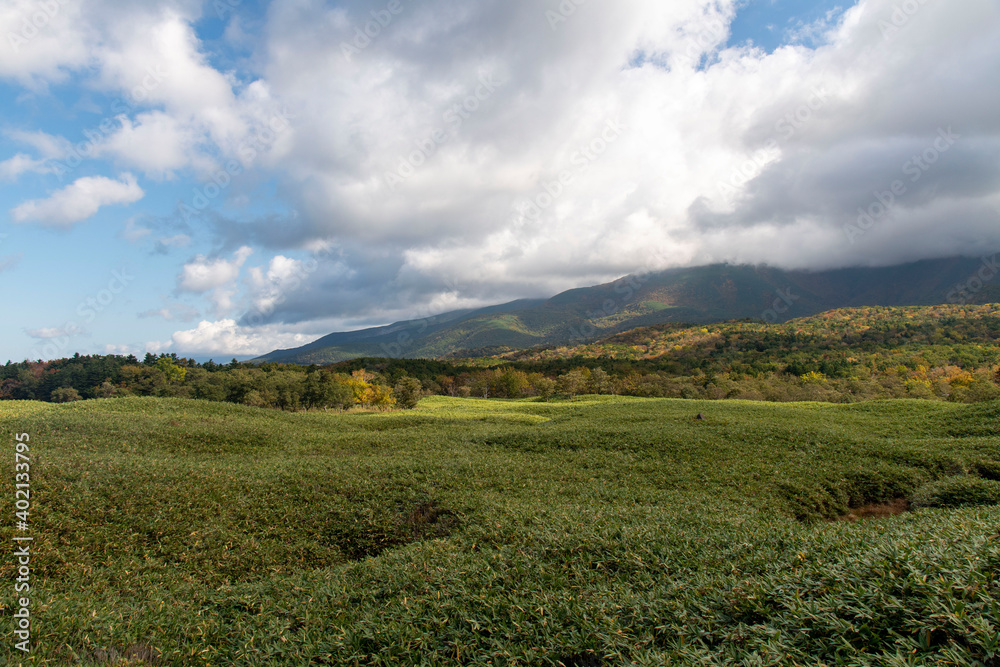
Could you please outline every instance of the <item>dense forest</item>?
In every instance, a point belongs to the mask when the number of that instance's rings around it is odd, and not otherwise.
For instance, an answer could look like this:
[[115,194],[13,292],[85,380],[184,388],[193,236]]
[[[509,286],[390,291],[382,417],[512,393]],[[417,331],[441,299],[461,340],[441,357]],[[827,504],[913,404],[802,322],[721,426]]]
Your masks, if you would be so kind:
[[127,396],[177,397],[229,402],[288,410],[329,409],[346,409],[357,406],[382,409],[397,407],[412,408],[423,394],[420,382],[411,378],[401,378],[392,386],[388,386],[384,377],[360,370],[349,375],[315,367],[265,365],[261,367],[234,361],[225,366],[210,361],[204,364],[171,355],[147,355],[141,363],[133,356],[80,356],[48,362],[9,363],[0,369],[0,398],[59,402]]
[[779,325],[742,321],[700,326],[666,325],[633,330],[590,345],[496,352],[494,356],[459,360],[357,359],[324,367],[242,362],[201,364],[171,355],[148,355],[141,361],[133,356],[79,356],[47,362],[10,363],[0,368],[0,398],[62,402],[133,395],[193,398],[291,410],[411,408],[423,395],[434,394],[479,398],[570,397],[581,394],[615,394],[651,397],[848,402],[885,398],[918,398],[967,402],[1000,399],[1000,305],[842,309]]

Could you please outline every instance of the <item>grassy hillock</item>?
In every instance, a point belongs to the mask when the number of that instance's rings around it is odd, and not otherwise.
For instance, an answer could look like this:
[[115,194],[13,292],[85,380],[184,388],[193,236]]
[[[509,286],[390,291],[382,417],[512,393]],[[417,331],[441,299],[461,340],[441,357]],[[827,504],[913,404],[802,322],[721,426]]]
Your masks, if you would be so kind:
[[[9,458],[0,542],[12,544],[14,433],[31,435],[34,651],[28,659],[13,650],[9,622],[0,662],[43,665],[616,665],[990,665],[1000,660],[1000,506],[1000,402],[965,404],[905,401],[836,405],[584,397],[569,401],[478,401],[431,396],[414,411],[367,414],[293,413],[183,399],[129,398],[58,404],[0,401],[0,434]],[[908,505],[915,510],[877,520],[835,521]],[[0,563],[0,576],[10,583],[15,566],[8,547]],[[10,584],[0,611],[10,619],[15,597]]]

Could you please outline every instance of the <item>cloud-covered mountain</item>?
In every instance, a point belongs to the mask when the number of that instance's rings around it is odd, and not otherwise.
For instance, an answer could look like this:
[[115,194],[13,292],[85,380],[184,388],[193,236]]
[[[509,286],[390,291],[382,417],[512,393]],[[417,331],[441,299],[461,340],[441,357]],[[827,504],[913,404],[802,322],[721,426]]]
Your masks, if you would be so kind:
[[818,272],[790,271],[765,266],[716,265],[627,276],[611,283],[568,291],[549,299],[520,301],[489,308],[451,312],[437,317],[352,332],[331,334],[300,348],[276,351],[259,358],[259,362],[328,363],[359,357],[419,358],[487,354],[542,345],[557,345],[589,341],[640,326],[667,323],[698,323],[750,318],[771,322],[782,322],[837,308],[856,306],[914,306],[953,303],[982,303],[1000,301],[1000,268],[995,257],[982,259],[958,258],[922,261],[893,267],[831,270]]
[[[5,278],[26,286],[11,297],[27,331],[59,327],[126,260],[144,270],[129,292],[87,329],[122,346],[188,354],[248,354],[304,342],[324,331],[357,328],[551,294],[637,272],[729,262],[814,270],[899,263],[1000,250],[1000,7],[995,0],[812,2],[805,24],[790,2],[763,40],[735,27],[749,10],[741,0],[622,0],[618,2],[277,0],[265,3],[158,0],[154,2],[9,0],[0,10],[0,66],[5,122],[0,131],[0,202],[9,211],[8,238],[0,252]],[[55,313],[37,276],[69,271],[80,286]],[[31,344],[20,334],[0,334],[12,347]]]

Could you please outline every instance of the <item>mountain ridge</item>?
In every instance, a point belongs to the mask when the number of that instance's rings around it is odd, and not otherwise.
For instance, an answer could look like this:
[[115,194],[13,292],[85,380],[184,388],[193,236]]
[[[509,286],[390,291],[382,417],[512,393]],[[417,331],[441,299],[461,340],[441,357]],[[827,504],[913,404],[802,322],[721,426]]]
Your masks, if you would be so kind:
[[717,264],[626,276],[605,284],[567,290],[548,299],[523,299],[484,308],[453,311],[432,317],[350,332],[334,332],[300,348],[274,351],[253,361],[324,365],[360,357],[431,358],[490,355],[538,346],[588,342],[639,327],[670,323],[698,324],[753,318],[776,323],[840,308],[866,306],[925,306],[949,303],[983,303],[1000,300],[995,259],[952,257],[884,267],[844,268],[820,271],[788,270],[762,265]]

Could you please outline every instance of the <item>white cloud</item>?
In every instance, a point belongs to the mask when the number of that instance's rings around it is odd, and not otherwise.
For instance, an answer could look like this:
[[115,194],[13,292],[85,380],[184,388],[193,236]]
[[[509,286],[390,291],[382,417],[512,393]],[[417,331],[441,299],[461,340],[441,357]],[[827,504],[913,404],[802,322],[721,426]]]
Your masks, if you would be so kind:
[[232,313],[236,306],[236,298],[239,291],[234,287],[221,287],[214,290],[211,295],[214,312],[218,318]]
[[[287,321],[400,317],[420,310],[546,294],[643,269],[730,260],[815,268],[909,260],[1000,245],[1000,69],[1000,17],[995,0],[919,3],[919,12],[899,18],[898,0],[861,0],[836,19],[796,28],[793,37],[817,46],[791,45],[772,52],[724,47],[739,0],[623,0],[618,3],[584,3],[554,27],[545,13],[558,5],[534,0],[427,1],[408,4],[369,46],[347,59],[340,49],[370,17],[370,3],[273,0],[260,26],[234,19],[225,33],[250,50],[254,70],[223,71],[194,30],[204,3],[188,0],[137,3],[79,0],[10,61],[0,57],[0,75],[41,87],[77,72],[96,91],[127,97],[133,105],[93,154],[154,179],[196,175],[205,182],[230,157],[259,170],[289,208],[288,222],[216,221],[220,247],[265,246],[272,261],[251,270],[244,293],[237,284],[246,257],[195,258],[178,277],[179,291],[210,295],[217,313],[239,306],[271,309]],[[963,138],[909,188],[895,215],[852,245],[842,229],[949,125]],[[71,151],[70,141],[41,132],[7,134],[34,148],[39,159],[59,159]],[[319,266],[293,285],[300,265],[285,255],[305,247],[321,255]],[[228,185],[208,205],[255,201],[255,189]],[[13,0],[0,11],[0,27],[11,26],[31,3]],[[5,170],[19,174],[41,163],[20,155]],[[288,105],[279,130],[257,134]],[[24,216],[45,202],[28,202],[14,212]],[[622,128],[612,142],[604,135],[610,121]]]
[[199,254],[194,260],[184,266],[178,278],[178,287],[180,291],[200,294],[226,286],[234,282],[238,279],[242,266],[253,252],[251,248],[244,246],[237,251],[231,260],[220,258],[211,259]]
[[55,136],[41,131],[11,131],[6,133],[14,141],[31,146],[46,159],[60,159],[69,153],[72,149],[70,142],[64,138]]
[[87,332],[81,328],[74,326],[68,327],[63,327],[41,328],[37,329],[25,330],[25,333],[30,337],[41,340],[49,340],[59,338],[67,338],[82,335]]
[[110,155],[125,165],[139,169],[152,178],[167,178],[193,162],[191,152],[199,137],[195,130],[178,119],[162,112],[150,112],[137,115],[135,122],[123,116],[120,129],[100,143],[93,152],[94,156]]
[[269,326],[252,329],[240,327],[234,320],[226,319],[212,322],[202,321],[196,329],[174,332],[169,347],[181,354],[217,355],[262,355],[275,349],[301,346],[315,340],[318,336],[289,331],[287,327]]
[[19,153],[14,156],[0,163],[0,180],[13,181],[17,179],[21,174],[30,172],[37,173],[51,173],[51,169],[47,167],[44,160],[36,160],[23,153]]
[[163,308],[158,310],[151,310],[142,312],[137,315],[138,318],[143,319],[154,318],[159,317],[169,321],[173,319],[173,314],[171,310],[167,308]]
[[189,305],[174,301],[165,300],[167,305],[162,309],[146,311],[138,314],[138,318],[142,319],[155,318],[161,318],[168,321],[177,321],[188,322],[193,321],[199,317],[200,313],[197,309]]
[[132,243],[135,243],[152,234],[152,230],[139,226],[136,222],[135,218],[129,218],[126,222],[125,228],[119,233],[121,237]]
[[[785,46],[772,53],[746,48],[721,49],[737,2],[636,0],[582,5],[553,31],[538,2],[492,0],[461,6],[442,0],[409,6],[372,44],[348,60],[339,50],[368,12],[360,1],[336,6],[280,0],[270,5],[264,73],[270,89],[296,113],[284,187],[305,224],[286,229],[289,246],[336,238],[355,280],[341,282],[343,308],[375,310],[442,302],[457,282],[463,299],[541,295],[642,269],[733,260],[815,268],[909,260],[966,251],[973,242],[1000,247],[1000,218],[993,214],[994,230],[980,220],[1000,190],[1000,71],[1000,17],[994,0],[923,4],[886,38],[881,25],[898,19],[897,0],[863,0],[834,22],[830,15],[792,35],[819,46]],[[849,243],[842,228],[857,217],[856,210],[899,176],[904,162],[950,124],[968,136],[912,189],[899,225],[890,228],[897,244]],[[322,300],[325,270],[310,277],[316,315],[347,314]],[[618,122],[624,131],[604,148],[600,139],[608,121]],[[517,208],[532,199],[542,205],[523,216]],[[468,45],[459,60],[442,45]],[[493,92],[480,88],[484,79],[498,82]],[[979,218],[965,216],[978,201]],[[299,303],[282,306],[291,318]]]
[[144,23],[142,32],[133,25],[117,24],[108,31],[108,47],[101,51],[101,77],[105,87],[137,92],[141,102],[164,105],[168,113],[181,120],[197,117],[207,128],[216,144],[222,145],[242,131],[242,122],[236,109],[232,83],[226,76],[212,67],[202,52],[192,24],[193,16],[176,8],[168,8],[158,12],[141,12],[138,18]]
[[12,218],[18,222],[36,221],[49,226],[67,227],[92,217],[103,206],[119,204],[131,204],[143,198],[144,192],[138,185],[134,176],[126,173],[117,180],[101,177],[83,177],[65,188],[54,193],[47,199],[27,201],[11,211]]
[[[233,73],[215,69],[193,26],[201,18],[202,3],[196,0],[161,0],[155,3],[123,3],[118,0],[11,0],[0,8],[0,35],[9,35],[0,46],[0,78],[13,78],[42,95],[49,84],[62,83],[73,77],[83,77],[88,86],[117,99],[106,112],[105,123],[91,128],[88,140],[93,149],[80,157],[88,159],[110,158],[125,168],[140,170],[153,179],[173,178],[183,169],[191,168],[204,180],[228,160],[237,157],[279,110],[263,82],[242,81]],[[78,152],[72,147],[79,140],[21,131],[21,140],[35,145],[47,158],[59,159]],[[19,34],[21,23],[36,14],[40,5],[58,7],[31,39],[10,46],[9,34]],[[258,156],[272,152],[275,146],[269,143],[256,151]]]
[[304,262],[279,255],[272,258],[266,271],[261,267],[255,267],[250,270],[250,283],[254,292],[254,306],[259,313],[272,313],[277,305],[283,301],[287,292],[299,288],[310,273]]
[[44,80],[59,81],[66,79],[67,69],[83,66],[89,61],[87,20],[83,3],[58,0],[43,3],[36,0],[5,0],[0,6],[0,77],[13,78],[30,87],[42,87]]
[[194,26],[200,3],[188,2],[165,7],[155,12],[136,9],[131,22],[114,21],[106,30],[105,41],[97,48],[99,85],[109,90],[121,90],[135,108],[155,107],[124,120],[121,128],[100,145],[100,152],[156,178],[171,178],[181,169],[192,168],[202,180],[210,179],[229,159],[239,159],[245,168],[276,148],[277,141],[256,142],[261,128],[266,128],[280,108],[262,81],[238,81],[234,73],[223,73],[213,67],[196,34]]

